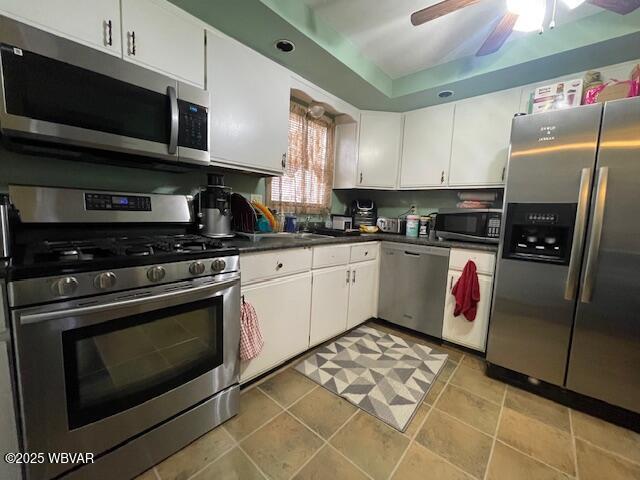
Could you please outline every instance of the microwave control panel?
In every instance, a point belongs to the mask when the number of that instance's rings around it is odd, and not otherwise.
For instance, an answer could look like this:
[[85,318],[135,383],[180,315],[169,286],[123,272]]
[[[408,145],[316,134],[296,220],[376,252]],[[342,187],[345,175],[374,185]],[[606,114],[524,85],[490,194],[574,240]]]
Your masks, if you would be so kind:
[[151,198],[148,196],[123,195],[96,193],[84,193],[86,210],[99,210],[132,211],[151,211]]
[[208,108],[182,100],[178,100],[179,122],[178,146],[204,151],[208,150]]
[[494,217],[489,217],[487,225],[487,237],[494,238],[499,238],[500,234],[500,229],[501,219],[499,215]]

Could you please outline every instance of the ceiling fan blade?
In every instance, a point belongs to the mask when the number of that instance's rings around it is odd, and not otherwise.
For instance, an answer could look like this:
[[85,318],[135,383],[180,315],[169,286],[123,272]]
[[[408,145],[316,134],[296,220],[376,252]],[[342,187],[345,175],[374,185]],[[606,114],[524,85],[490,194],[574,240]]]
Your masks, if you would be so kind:
[[411,16],[411,23],[415,26],[417,26],[432,20],[448,14],[468,6],[478,3],[483,0],[445,0],[436,4],[414,12]]
[[519,16],[508,11],[502,18],[477,52],[475,56],[484,56],[495,52],[500,49],[504,43],[511,34],[514,26]]
[[597,6],[614,12],[623,15],[630,13],[640,7],[640,0],[589,0],[589,4],[590,3]]

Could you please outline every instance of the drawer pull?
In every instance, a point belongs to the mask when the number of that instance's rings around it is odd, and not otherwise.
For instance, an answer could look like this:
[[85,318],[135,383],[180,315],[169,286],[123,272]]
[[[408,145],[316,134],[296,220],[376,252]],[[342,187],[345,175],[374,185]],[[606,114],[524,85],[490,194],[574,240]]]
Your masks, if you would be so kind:
[[277,262],[276,269],[277,270],[281,270],[279,269],[283,268],[283,263],[279,262],[278,264]]

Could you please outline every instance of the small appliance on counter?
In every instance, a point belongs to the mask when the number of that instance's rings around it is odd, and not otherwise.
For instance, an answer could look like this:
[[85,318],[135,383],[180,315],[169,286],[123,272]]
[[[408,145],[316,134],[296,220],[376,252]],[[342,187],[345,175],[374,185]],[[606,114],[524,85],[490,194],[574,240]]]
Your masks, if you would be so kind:
[[331,214],[331,228],[335,230],[339,230],[344,231],[352,230],[353,224],[353,218],[349,216],[343,215],[335,215]]
[[358,229],[361,225],[368,226],[376,226],[377,214],[377,208],[375,204],[372,200],[366,200],[360,199],[352,201],[351,212],[353,219],[353,228]]
[[198,193],[195,198],[194,204],[201,222],[199,226],[200,233],[205,236],[212,238],[229,238],[234,236],[231,230],[231,211],[230,206],[231,188],[224,185],[224,179],[223,175],[211,174],[207,174],[208,179],[207,186]]
[[500,227],[502,215],[502,209],[453,209],[449,210],[441,210],[437,215],[435,221],[435,236],[440,239],[451,240],[457,240],[486,243],[498,243],[500,236]]
[[406,230],[406,218],[388,217],[378,217],[376,224],[380,231],[385,233],[389,233],[404,234]]

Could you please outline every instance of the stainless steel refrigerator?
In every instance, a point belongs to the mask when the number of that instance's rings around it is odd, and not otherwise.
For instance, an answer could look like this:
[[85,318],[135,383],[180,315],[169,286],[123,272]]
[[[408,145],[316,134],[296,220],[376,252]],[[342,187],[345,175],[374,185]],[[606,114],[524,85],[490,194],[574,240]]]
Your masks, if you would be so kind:
[[513,118],[502,234],[486,360],[491,363],[640,414],[640,97]]

